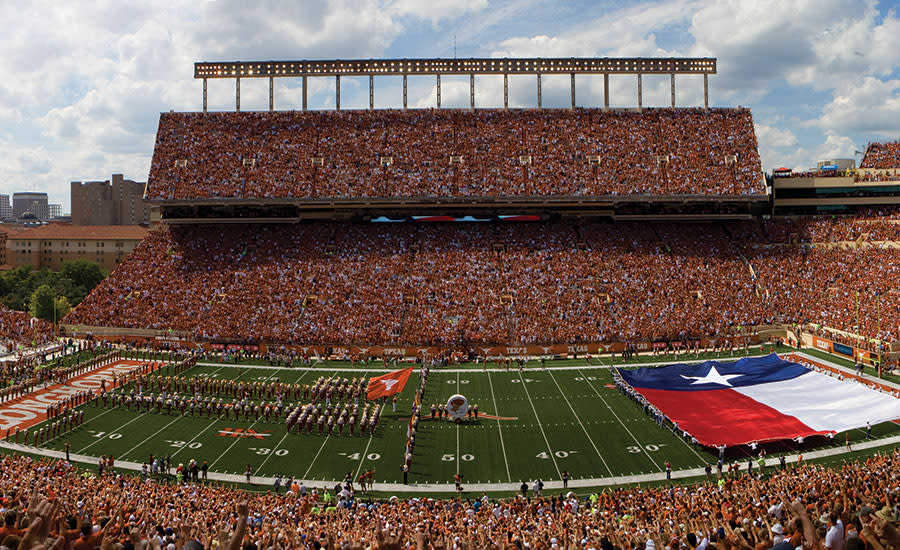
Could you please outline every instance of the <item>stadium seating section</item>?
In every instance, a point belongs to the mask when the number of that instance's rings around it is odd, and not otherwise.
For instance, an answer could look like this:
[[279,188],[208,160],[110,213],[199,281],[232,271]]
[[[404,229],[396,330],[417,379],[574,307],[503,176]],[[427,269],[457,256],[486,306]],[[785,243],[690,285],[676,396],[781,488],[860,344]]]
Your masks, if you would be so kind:
[[900,168],[900,141],[894,141],[892,142],[875,142],[869,144],[860,165],[860,168],[875,169],[891,169]]
[[162,113],[146,192],[149,198],[161,200],[222,199],[309,199],[378,197],[383,198],[650,195],[745,195],[765,193],[751,113],[745,109],[651,109],[642,111],[558,110],[526,111],[480,110],[473,112],[447,110],[318,112]]
[[184,330],[199,338],[325,344],[573,343],[715,335],[750,325],[787,322],[816,322],[852,331],[859,315],[863,331],[872,335],[879,327],[891,340],[900,336],[896,325],[878,320],[900,316],[898,287],[900,228],[895,212],[886,216],[697,224],[603,223],[383,224],[303,224],[291,226],[179,227],[155,230],[65,321],[72,324]]

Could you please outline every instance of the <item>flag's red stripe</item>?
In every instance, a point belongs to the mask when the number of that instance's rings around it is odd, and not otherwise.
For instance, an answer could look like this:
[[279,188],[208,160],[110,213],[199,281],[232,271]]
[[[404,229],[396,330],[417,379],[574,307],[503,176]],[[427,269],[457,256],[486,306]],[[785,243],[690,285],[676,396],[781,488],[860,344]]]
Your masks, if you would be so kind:
[[761,441],[784,439],[819,434],[795,417],[782,414],[777,410],[731,389],[686,392],[639,388],[639,392],[671,419],[677,422],[680,428],[698,439],[701,444],[713,446],[724,444],[729,446]]

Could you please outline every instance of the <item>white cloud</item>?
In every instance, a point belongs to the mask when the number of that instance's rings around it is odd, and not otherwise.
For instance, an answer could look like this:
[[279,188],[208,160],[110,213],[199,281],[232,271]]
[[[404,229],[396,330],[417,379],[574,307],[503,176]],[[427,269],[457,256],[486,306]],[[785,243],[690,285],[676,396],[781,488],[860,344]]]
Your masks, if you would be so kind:
[[488,0],[394,0],[388,7],[388,11],[400,16],[411,16],[423,20],[431,21],[433,27],[437,26],[440,21],[446,19],[456,19],[469,13],[481,11],[488,6]]
[[822,115],[817,122],[818,126],[827,132],[838,133],[860,133],[881,136],[900,136],[900,80],[883,81],[872,76],[845,84],[843,92],[836,93],[831,102],[824,106]]

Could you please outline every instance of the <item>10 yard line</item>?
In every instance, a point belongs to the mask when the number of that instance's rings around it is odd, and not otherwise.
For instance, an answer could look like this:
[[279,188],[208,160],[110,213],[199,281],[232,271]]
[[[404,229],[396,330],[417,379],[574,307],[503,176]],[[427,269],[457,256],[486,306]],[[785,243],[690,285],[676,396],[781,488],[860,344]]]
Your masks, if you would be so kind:
[[[506,471],[508,479],[508,482],[511,482],[511,478],[502,432],[501,423],[499,418],[497,418],[498,430]],[[490,373],[487,373],[487,377],[489,382],[492,399],[494,406],[494,414],[499,417],[499,412],[490,375]]]
[[547,371],[556,386],[566,402],[588,439],[591,445],[606,468],[611,476],[613,475],[611,470],[591,437],[565,394],[558,383],[556,379],[550,371]]
[[538,425],[547,446],[548,453],[552,460],[558,476],[561,477],[561,472],[558,466],[555,456],[540,420],[532,399],[525,383],[524,378],[519,379],[522,384],[534,413]]

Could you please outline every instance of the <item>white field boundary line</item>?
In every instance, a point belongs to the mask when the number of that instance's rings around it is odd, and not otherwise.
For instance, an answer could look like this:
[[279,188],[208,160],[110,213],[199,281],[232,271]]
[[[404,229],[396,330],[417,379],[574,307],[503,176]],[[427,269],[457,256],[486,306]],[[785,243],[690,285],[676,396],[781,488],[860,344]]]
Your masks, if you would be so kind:
[[530,404],[535,416],[538,425],[547,447],[547,451],[552,460],[558,476],[561,477],[561,472],[558,466],[554,453],[554,451],[550,444],[545,432],[532,399],[525,383],[524,377],[520,377],[519,379],[524,388]]
[[[354,481],[358,478],[364,462],[368,453],[369,448],[375,433],[371,433],[368,439],[368,441],[361,457],[359,465],[354,475]],[[379,417],[380,417],[386,404],[387,403],[382,403],[381,409],[379,411]]]
[[[496,419],[498,427],[498,433],[501,445],[508,482],[511,482],[511,477],[502,431],[501,423],[499,418]],[[494,405],[494,414],[499,417],[499,412],[490,375],[488,372],[487,376],[490,388],[492,400]]]
[[[140,414],[136,417],[129,421],[119,426],[114,430],[107,433],[121,433],[122,428],[123,428],[140,419],[147,414],[146,412]],[[78,455],[82,453],[89,448],[96,444],[100,442],[105,438],[101,437],[82,448],[77,451]]]
[[[578,479],[569,481],[569,489],[605,487],[665,480],[664,472],[646,474],[630,475],[602,478]],[[397,483],[376,483],[372,490],[382,492],[398,492],[427,494],[446,493],[455,493],[455,486],[451,484],[418,484],[404,485]],[[63,451],[50,450],[21,444],[0,441],[0,448],[15,452],[21,452],[44,456],[60,460],[66,458]],[[853,452],[871,449],[881,449],[900,443],[900,435],[896,435],[857,443]],[[471,483],[466,485],[467,492],[474,493],[493,491],[517,492],[518,486],[500,483]],[[850,454],[842,444],[837,446],[804,453],[804,462],[827,457]],[[213,472],[209,472],[209,480],[233,483],[246,483],[246,477],[242,475]],[[692,469],[673,470],[671,479],[700,478],[706,476],[703,468]],[[142,465],[134,462],[117,460],[115,468],[140,472]],[[73,454],[70,457],[72,462],[96,465],[96,457]],[[320,486],[324,483],[335,483],[339,480],[328,481],[296,479],[298,483],[303,483],[310,487]],[[546,481],[544,489],[551,490],[562,489],[562,481]],[[251,484],[267,484],[271,479],[251,476]],[[779,467],[779,457],[766,459],[766,467]],[[784,455],[788,465],[796,464],[798,454]]]
[[592,382],[582,372],[581,375],[589,385],[594,392],[603,402],[612,413],[616,419],[631,437],[642,451],[658,469],[663,470],[644,447],[645,446],[641,443],[620,418],[613,407],[609,405],[607,401],[602,397],[601,393],[597,390]]
[[[210,464],[209,468],[212,469],[219,460],[224,456],[229,453],[229,451],[243,438],[237,437],[225,451],[219,455],[214,462]],[[259,421],[258,419],[252,423],[248,429],[252,429]],[[271,374],[267,379],[267,380],[271,378],[275,374]],[[271,450],[274,452],[275,449]]]
[[588,440],[603,464],[608,471],[610,476],[613,475],[611,470],[586,428],[580,419],[579,415],[577,414],[572,405],[555,378],[552,373],[548,371],[553,381],[569,408],[573,415],[584,432]]

